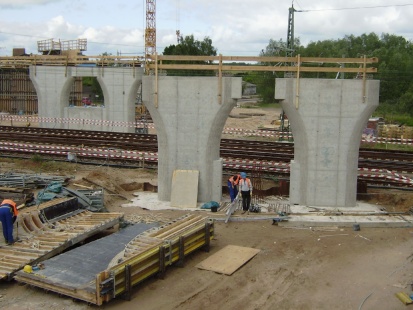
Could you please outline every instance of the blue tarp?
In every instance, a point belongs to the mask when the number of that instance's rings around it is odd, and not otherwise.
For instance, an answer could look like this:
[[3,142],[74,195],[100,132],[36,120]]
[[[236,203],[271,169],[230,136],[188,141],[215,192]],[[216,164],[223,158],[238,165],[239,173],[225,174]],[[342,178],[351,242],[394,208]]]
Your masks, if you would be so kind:
[[215,207],[219,208],[219,203],[214,201],[209,201],[211,202],[208,202],[201,206],[201,209],[212,209],[210,208]]

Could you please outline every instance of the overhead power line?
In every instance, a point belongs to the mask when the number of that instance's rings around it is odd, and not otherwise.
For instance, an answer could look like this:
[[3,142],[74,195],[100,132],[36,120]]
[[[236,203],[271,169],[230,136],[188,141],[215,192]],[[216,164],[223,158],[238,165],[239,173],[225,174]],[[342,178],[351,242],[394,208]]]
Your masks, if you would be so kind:
[[350,10],[369,9],[383,8],[396,7],[400,7],[413,6],[413,3],[409,4],[394,4],[390,5],[370,6],[355,7],[343,8],[336,8],[324,9],[320,9],[300,10],[296,10],[296,12],[305,12],[324,11],[333,11]]

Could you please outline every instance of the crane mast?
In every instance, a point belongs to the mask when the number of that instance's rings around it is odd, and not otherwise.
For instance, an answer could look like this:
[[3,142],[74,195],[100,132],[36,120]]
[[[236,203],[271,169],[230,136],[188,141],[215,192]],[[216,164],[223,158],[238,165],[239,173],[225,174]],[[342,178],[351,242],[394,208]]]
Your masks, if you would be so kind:
[[146,60],[149,56],[155,55],[156,51],[156,0],[146,0],[146,18],[145,41],[145,56]]

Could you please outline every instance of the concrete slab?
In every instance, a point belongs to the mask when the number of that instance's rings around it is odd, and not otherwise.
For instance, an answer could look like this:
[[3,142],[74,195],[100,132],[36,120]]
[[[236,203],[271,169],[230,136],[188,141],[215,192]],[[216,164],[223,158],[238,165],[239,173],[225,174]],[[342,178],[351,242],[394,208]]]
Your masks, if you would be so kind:
[[[289,200],[279,199],[276,196],[266,197],[265,202],[258,204],[262,208],[262,213],[248,213],[242,214],[241,211],[236,211],[228,220],[229,226],[232,222],[255,221],[267,221],[272,224],[274,218],[281,217],[277,212],[267,212],[266,206],[271,205],[280,204],[289,208],[280,207],[280,210],[288,209],[287,215],[288,219],[286,222],[278,223],[279,226],[288,227],[303,227],[307,228],[336,226],[334,227],[351,227],[355,224],[359,224],[361,228],[366,227],[385,227],[390,228],[413,227],[413,216],[401,214],[392,214],[386,211],[384,207],[379,205],[375,205],[358,201],[356,207],[346,207],[342,208],[334,207],[322,207],[299,205],[290,205]],[[156,193],[149,193],[139,192],[139,196],[130,203],[122,205],[122,207],[141,207],[153,210],[164,210],[166,209],[175,210],[180,208],[172,207],[169,202],[159,201]],[[225,208],[220,208],[217,213],[206,209],[199,209],[203,204],[198,204],[195,210],[202,213],[207,213],[209,217],[218,222],[225,222],[227,216]],[[222,206],[226,202],[221,202]],[[194,210],[189,208],[185,210]]]
[[342,215],[338,216],[306,215],[300,215],[298,216],[290,216],[288,220],[278,223],[279,226],[286,227],[314,227],[327,226],[348,227],[352,227],[356,224],[360,225],[360,229],[369,227],[370,228],[398,228],[413,227],[413,216],[397,215],[390,215],[372,216],[358,215],[348,216]]
[[171,204],[172,207],[187,208],[197,208],[198,189],[199,171],[195,170],[175,170],[173,174],[172,181]]
[[[298,228],[303,227],[310,229],[314,227],[353,227],[356,223],[362,228],[398,228],[413,227],[413,216],[405,214],[393,214],[386,211],[383,207],[362,202],[358,202],[356,207],[350,208],[346,207],[342,208],[332,207],[317,207],[297,205],[291,205],[288,214],[283,217],[278,214],[263,212],[264,213],[234,214],[228,221],[272,221],[277,218],[287,218],[287,220],[277,223],[278,226],[285,227],[294,227]],[[225,221],[224,214],[210,215],[217,221]]]

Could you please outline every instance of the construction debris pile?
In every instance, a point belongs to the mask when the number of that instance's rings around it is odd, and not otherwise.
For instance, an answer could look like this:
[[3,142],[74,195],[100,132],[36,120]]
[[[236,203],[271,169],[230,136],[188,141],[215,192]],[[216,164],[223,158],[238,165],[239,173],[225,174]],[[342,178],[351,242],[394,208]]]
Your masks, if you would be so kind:
[[[6,198],[13,199],[22,207],[35,205],[58,198],[67,197],[77,197],[79,203],[83,208],[94,212],[103,211],[104,205],[103,189],[89,189],[73,190],[63,186],[67,185],[70,179],[64,176],[57,176],[34,174],[4,173],[6,174],[0,174],[0,197],[4,199]],[[34,190],[41,189],[37,194],[36,200],[34,198]]]

